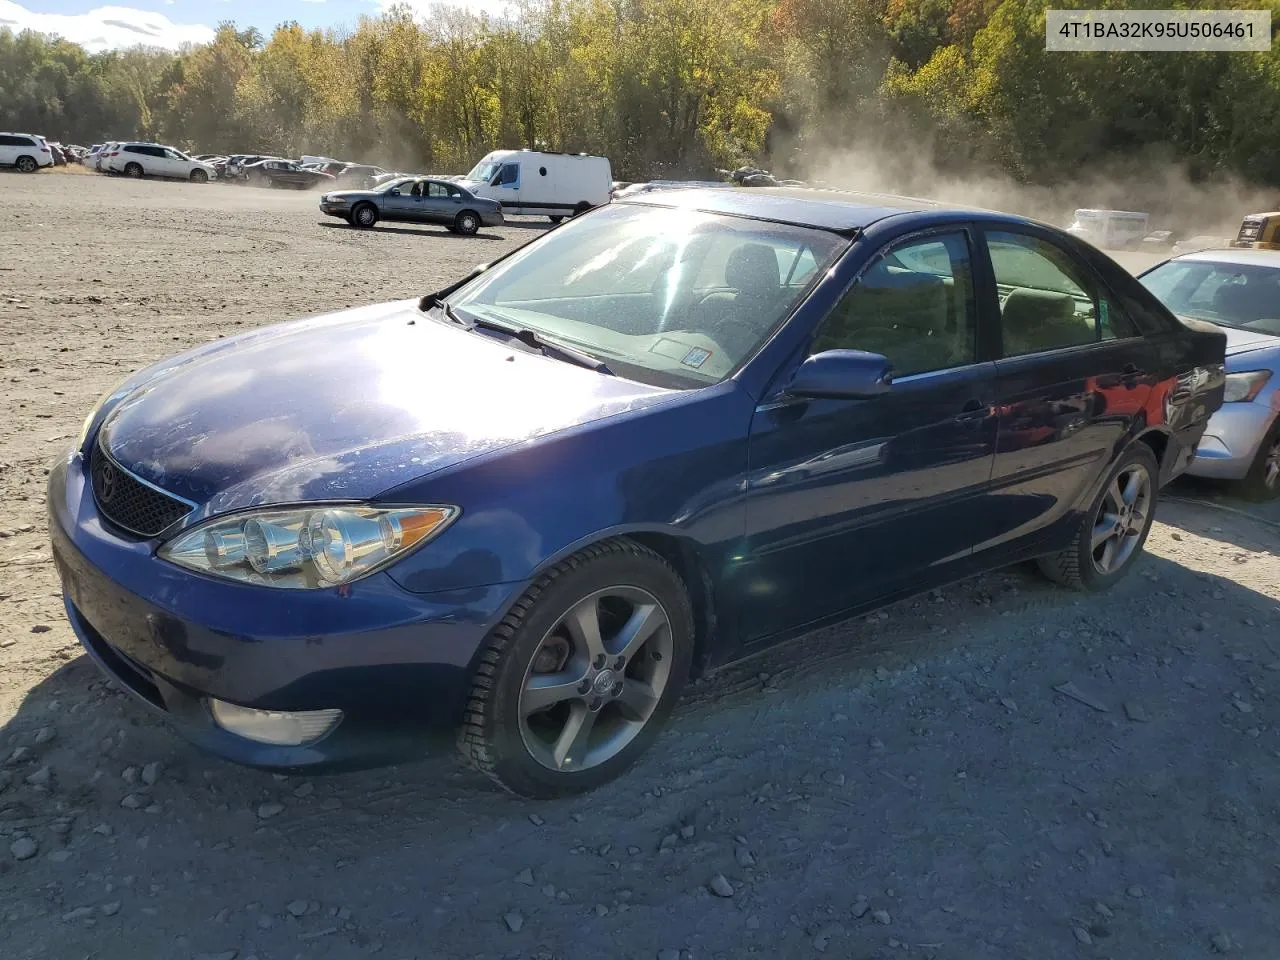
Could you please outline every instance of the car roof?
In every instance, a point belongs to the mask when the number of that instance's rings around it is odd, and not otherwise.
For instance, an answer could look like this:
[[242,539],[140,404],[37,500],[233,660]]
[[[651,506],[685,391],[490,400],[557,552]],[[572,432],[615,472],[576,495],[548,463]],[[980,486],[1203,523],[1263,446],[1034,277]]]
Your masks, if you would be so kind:
[[[745,187],[730,186],[722,188],[694,188],[674,190],[658,190],[620,198],[615,203],[668,207],[747,217],[841,232],[854,232],[893,215],[924,211],[957,211],[971,209],[931,200],[882,194],[799,187]],[[991,213],[973,208],[975,213]]]
[[1280,250],[1249,248],[1222,248],[1201,250],[1179,255],[1172,259],[1179,261],[1195,261],[1224,263],[1236,265],[1247,265],[1256,264],[1280,268]]

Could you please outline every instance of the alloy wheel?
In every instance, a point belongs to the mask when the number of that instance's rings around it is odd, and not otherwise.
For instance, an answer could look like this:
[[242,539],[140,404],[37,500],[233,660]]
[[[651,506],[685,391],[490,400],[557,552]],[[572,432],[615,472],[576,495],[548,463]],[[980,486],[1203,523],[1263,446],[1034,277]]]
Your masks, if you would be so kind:
[[1263,475],[1263,483],[1268,491],[1274,491],[1280,488],[1280,436],[1276,436],[1264,462]]
[[1128,562],[1140,541],[1147,524],[1153,499],[1151,475],[1143,464],[1134,462],[1121,471],[1110,483],[1095,518],[1091,543],[1091,554],[1095,571],[1104,575],[1116,572]]
[[358,224],[362,226],[370,226],[374,223],[375,217],[375,212],[370,206],[365,206],[356,211],[355,217]]
[[673,651],[673,633],[668,613],[653,595],[637,587],[617,586],[595,592],[570,608],[544,636],[526,672],[518,704],[522,740],[530,755],[542,766],[560,773],[594,768],[618,755],[645,728],[661,699],[669,680]]
[[477,219],[472,214],[463,214],[459,219],[458,227],[462,233],[471,234],[477,231],[479,227]]
[[19,158],[16,165],[18,170],[23,173],[28,173],[35,172],[37,168],[35,160],[29,157],[24,156]]

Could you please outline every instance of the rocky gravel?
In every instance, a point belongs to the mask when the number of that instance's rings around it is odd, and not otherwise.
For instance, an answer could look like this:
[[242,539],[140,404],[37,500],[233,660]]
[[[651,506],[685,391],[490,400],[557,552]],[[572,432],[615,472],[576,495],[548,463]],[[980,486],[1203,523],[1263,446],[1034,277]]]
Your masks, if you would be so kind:
[[1140,567],[1106,597],[1066,594],[1020,568],[955,585],[795,642],[695,684],[660,741],[627,777],[589,796],[535,805],[495,793],[447,756],[393,769],[304,779],[245,770],[197,753],[100,676],[66,625],[43,531],[44,473],[97,397],[138,366],[185,347],[274,320],[425,292],[535,234],[532,219],[467,240],[429,228],[382,228],[367,234],[321,223],[311,194],[41,174],[0,178],[6,202],[0,241],[0,920],[5,960],[413,958],[665,960],[826,955],[845,958],[1274,958],[1280,938],[1280,509],[1240,504],[1213,487],[1180,483],[1169,490]]

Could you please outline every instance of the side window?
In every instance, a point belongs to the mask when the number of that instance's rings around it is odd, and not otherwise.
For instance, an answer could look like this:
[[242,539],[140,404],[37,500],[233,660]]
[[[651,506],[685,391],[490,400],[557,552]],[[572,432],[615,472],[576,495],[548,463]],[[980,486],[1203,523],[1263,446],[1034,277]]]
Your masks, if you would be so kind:
[[990,232],[987,237],[994,275],[1000,297],[1004,356],[1012,357],[1083,345],[1135,334],[1131,322],[1102,291],[1085,268],[1059,247],[1033,236],[1006,232]]
[[9,135],[0,135],[0,146],[18,146],[20,142],[19,138]]
[[911,239],[888,249],[874,259],[825,320],[811,349],[812,354],[834,349],[856,349],[880,354],[890,359],[897,377],[965,365],[976,360],[976,313],[969,246],[965,232]]
[[450,192],[444,185],[437,183],[428,183],[428,196],[434,198],[444,198],[449,196]]
[[519,180],[519,164],[505,164],[500,171],[498,185],[516,185]]

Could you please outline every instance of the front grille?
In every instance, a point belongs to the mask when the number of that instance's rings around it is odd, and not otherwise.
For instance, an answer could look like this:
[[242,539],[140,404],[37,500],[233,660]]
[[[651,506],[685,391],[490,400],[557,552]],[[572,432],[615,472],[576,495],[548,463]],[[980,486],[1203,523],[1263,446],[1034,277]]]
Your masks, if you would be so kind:
[[192,505],[146,484],[121,467],[99,445],[94,450],[90,467],[95,500],[101,513],[109,522],[127,532],[148,538],[157,536],[191,511]]

